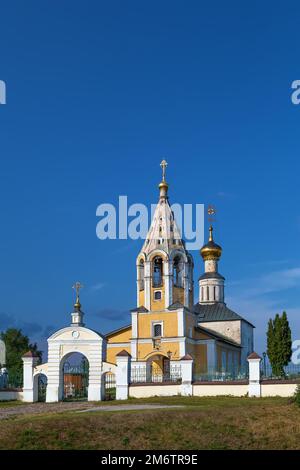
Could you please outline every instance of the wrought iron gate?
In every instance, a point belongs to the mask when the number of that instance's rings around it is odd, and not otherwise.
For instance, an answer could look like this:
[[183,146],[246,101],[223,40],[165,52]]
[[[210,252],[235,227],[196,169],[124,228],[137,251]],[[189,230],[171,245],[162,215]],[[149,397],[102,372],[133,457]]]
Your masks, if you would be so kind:
[[38,401],[41,402],[45,402],[46,398],[47,381],[47,377],[43,374],[40,374],[38,377]]
[[87,399],[88,393],[88,379],[89,375],[88,364],[84,363],[79,365],[74,366],[67,362],[63,366],[63,390],[64,392],[63,396],[64,400],[72,401],[75,400],[83,400]]
[[105,400],[114,400],[116,397],[116,383],[115,374],[109,372],[105,374]]

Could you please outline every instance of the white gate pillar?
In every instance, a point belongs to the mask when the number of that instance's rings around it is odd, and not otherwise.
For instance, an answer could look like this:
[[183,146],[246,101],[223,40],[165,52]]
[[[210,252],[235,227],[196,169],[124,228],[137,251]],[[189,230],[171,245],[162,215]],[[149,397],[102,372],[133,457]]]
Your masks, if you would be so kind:
[[89,375],[88,396],[88,401],[101,401],[102,399],[102,385],[103,375],[99,369],[99,365],[98,364],[92,365],[94,364],[90,364],[89,371]]
[[23,402],[32,402],[37,401],[37,393],[34,393],[34,379],[33,375],[34,369],[38,362],[38,357],[34,356],[34,354],[30,351],[26,353],[22,356],[23,364]]
[[116,355],[116,361],[117,365],[116,370],[116,400],[124,400],[128,399],[128,392],[130,380],[131,370],[131,355],[127,351],[123,350]]
[[182,376],[181,394],[184,396],[192,396],[193,394],[192,386],[193,370],[193,358],[188,354],[185,355],[185,356],[181,358],[180,362],[181,366],[181,378]]
[[248,357],[247,359],[249,364],[249,378],[248,393],[249,397],[261,397],[260,371],[260,366],[261,358],[256,352],[252,352]]

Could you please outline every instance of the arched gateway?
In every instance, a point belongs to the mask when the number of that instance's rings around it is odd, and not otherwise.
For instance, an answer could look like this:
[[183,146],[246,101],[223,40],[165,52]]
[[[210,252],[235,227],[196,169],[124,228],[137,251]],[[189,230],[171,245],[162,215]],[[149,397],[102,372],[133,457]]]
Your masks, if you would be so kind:
[[103,371],[103,366],[102,368],[104,350],[103,346],[104,338],[99,333],[79,325],[72,324],[71,326],[62,329],[53,334],[48,340],[48,380],[46,398],[46,402],[55,402],[63,399],[63,368],[66,361],[71,354],[75,352],[83,354],[87,358],[89,365],[88,400],[93,401],[101,400],[101,378]]
[[72,354],[79,353],[86,357],[88,364],[88,401],[97,401],[105,398],[105,375],[108,371],[114,375],[116,366],[110,363],[104,362],[106,355],[106,338],[99,333],[84,326],[79,295],[80,284],[76,283],[74,287],[77,295],[73,313],[71,315],[72,321],[70,326],[60,329],[48,338],[48,363],[37,365],[32,353],[25,354],[23,357],[24,369],[24,401],[38,401],[38,378],[42,373],[46,378],[46,402],[54,402],[61,401],[64,397],[64,366]]
[[103,372],[103,361],[106,351],[106,342],[104,337],[99,333],[85,327],[83,321],[83,313],[81,310],[81,305],[79,299],[79,290],[81,286],[79,282],[73,286],[76,291],[76,301],[74,305],[74,311],[71,315],[72,319],[72,323],[69,327],[63,328],[54,333],[48,340],[48,355],[47,376],[48,380],[46,396],[46,402],[56,402],[62,400],[64,396],[64,366],[68,358],[74,353],[80,353],[85,356],[89,364],[88,391],[88,401],[96,401],[101,400],[103,392],[102,376]]

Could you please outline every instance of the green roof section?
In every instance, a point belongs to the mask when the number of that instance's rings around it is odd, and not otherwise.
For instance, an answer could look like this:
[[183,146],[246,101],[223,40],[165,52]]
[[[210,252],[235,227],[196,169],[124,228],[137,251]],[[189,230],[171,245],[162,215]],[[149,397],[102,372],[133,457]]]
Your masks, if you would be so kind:
[[221,303],[207,304],[200,304],[198,303],[194,305],[194,311],[198,316],[199,323],[209,322],[224,321],[229,321],[242,320],[254,327],[250,322],[235,312],[227,307],[226,304]]

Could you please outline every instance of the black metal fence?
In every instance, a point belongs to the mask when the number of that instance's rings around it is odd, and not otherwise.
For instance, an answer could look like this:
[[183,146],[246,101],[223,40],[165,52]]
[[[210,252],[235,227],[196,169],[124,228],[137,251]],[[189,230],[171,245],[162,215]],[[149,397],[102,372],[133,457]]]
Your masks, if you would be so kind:
[[169,369],[164,371],[159,368],[149,367],[145,365],[139,365],[141,366],[136,366],[132,368],[131,373],[131,383],[165,383],[169,382],[174,383],[181,383],[182,378],[181,373],[181,365],[170,365]]
[[105,374],[105,385],[104,383],[105,389],[105,400],[112,400],[116,399],[116,379],[115,374],[109,372]]
[[277,374],[273,372],[272,366],[268,363],[263,363],[262,361],[261,366],[261,380],[295,380],[299,379],[300,382],[300,364],[296,365],[297,364],[290,363],[288,366],[284,367],[284,371],[283,374]]
[[0,373],[0,389],[19,389],[23,387],[23,376],[22,372],[17,371],[13,371],[7,372],[9,371],[5,372]]
[[205,382],[205,381],[212,382],[216,382],[239,381],[243,381],[248,380],[249,374],[249,369],[247,365],[243,367],[240,366],[234,367],[228,370],[222,370],[220,371],[213,369],[206,372],[195,373],[192,380],[196,381]]

